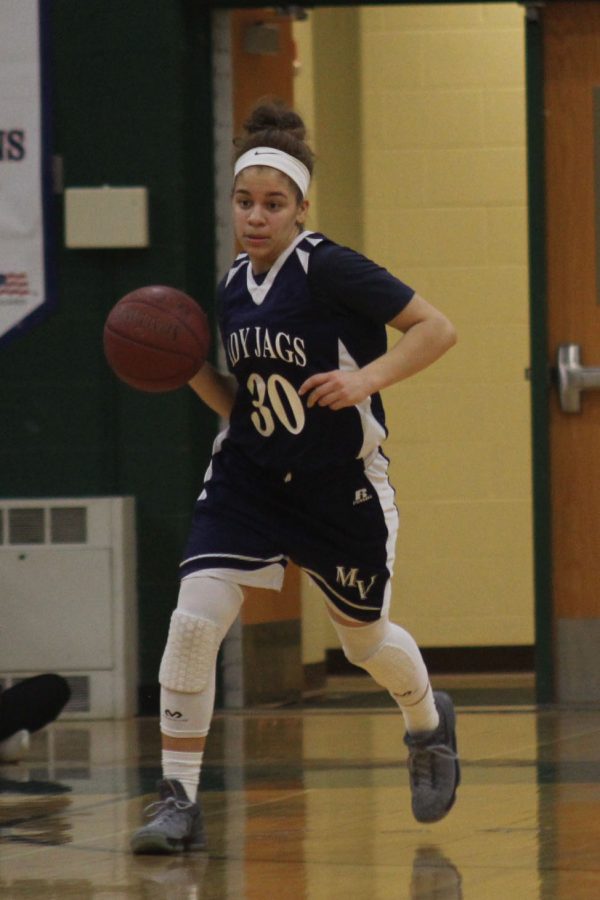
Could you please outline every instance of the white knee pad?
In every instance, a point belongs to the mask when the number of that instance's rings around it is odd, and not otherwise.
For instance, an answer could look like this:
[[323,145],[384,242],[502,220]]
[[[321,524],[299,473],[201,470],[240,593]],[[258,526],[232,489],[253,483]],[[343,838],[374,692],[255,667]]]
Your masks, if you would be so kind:
[[217,628],[213,622],[183,613],[177,609],[172,613],[168,637],[159,672],[159,680],[162,685],[172,690],[187,693],[201,692],[206,686],[215,662],[219,646]]
[[429,679],[427,670],[418,647],[411,635],[399,626],[386,619],[381,619],[376,622],[362,627],[346,627],[335,621],[333,623],[342,643],[345,654],[348,660],[368,671],[374,679],[396,697],[402,699],[403,703],[410,705],[412,698],[416,702],[421,699],[427,689]]
[[215,578],[204,576],[190,576],[182,581],[177,608],[172,614],[167,641],[159,672],[159,680],[162,686],[182,693],[198,693],[205,690],[213,674],[220,643],[239,611],[243,597],[241,589],[238,585]]

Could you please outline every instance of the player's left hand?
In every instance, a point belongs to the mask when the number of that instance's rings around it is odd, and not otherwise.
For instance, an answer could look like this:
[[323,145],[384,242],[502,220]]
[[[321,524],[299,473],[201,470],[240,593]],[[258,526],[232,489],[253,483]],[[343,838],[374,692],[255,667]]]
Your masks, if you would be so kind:
[[360,370],[350,371],[333,370],[328,372],[320,373],[311,376],[303,383],[298,392],[300,396],[308,394],[306,407],[310,408],[315,405],[338,410],[352,406],[362,402],[371,393],[366,376]]

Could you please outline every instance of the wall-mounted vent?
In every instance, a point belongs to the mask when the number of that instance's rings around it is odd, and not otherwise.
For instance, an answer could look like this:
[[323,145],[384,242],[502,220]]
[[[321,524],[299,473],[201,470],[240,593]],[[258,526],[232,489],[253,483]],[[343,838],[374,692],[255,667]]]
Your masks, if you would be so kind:
[[89,713],[91,708],[90,683],[90,676],[86,675],[77,676],[72,675],[65,677],[71,690],[71,696],[64,712]]
[[88,508],[84,506],[68,506],[31,507],[9,506],[0,509],[0,545],[9,544],[26,544],[87,543]]
[[87,509],[83,507],[51,507],[50,512],[50,543],[87,543]]
[[134,498],[108,497],[0,501],[0,593],[2,597],[0,641],[0,681],[7,685],[26,676],[52,671],[67,677],[73,694],[63,714],[72,718],[121,718],[135,714],[137,707],[137,623]]
[[43,544],[45,540],[44,515],[45,510],[42,508],[17,508],[8,508],[8,532],[10,544]]

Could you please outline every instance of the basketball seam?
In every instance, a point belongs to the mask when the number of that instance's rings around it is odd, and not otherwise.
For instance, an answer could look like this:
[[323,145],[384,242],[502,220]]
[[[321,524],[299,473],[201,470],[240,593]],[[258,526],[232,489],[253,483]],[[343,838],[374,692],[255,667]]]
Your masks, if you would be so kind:
[[193,362],[195,360],[195,356],[175,348],[171,350],[142,342],[123,335],[119,332],[114,330],[108,326],[106,326],[105,330],[115,337],[122,341],[138,347],[150,350],[153,352],[163,353],[175,357],[183,357]]
[[[164,312],[166,308],[158,302],[147,298],[136,299],[129,302],[143,306],[148,306],[153,309],[158,309]],[[169,308],[169,311],[181,326],[182,325],[191,336],[198,340],[198,335],[185,321],[177,315],[173,309]],[[202,341],[207,344],[203,349],[206,355],[210,347],[210,327],[208,319],[203,309],[197,304],[197,308],[203,318],[204,318],[208,337],[206,342]]]

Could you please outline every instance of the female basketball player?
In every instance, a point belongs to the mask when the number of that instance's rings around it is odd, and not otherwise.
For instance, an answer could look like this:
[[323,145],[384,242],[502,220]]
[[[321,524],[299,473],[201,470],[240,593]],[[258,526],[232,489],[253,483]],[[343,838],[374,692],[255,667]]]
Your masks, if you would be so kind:
[[[425,664],[413,637],[388,618],[395,543],[398,519],[381,444],[386,435],[380,390],[429,366],[455,343],[455,331],[445,316],[403,283],[366,258],[304,228],[313,160],[300,116],[281,105],[261,105],[252,113],[237,151],[232,197],[235,234],[243,250],[218,288],[218,321],[231,375],[223,375],[206,363],[189,384],[203,401],[230,423],[217,438],[181,566],[181,587],[160,669],[163,782],[151,821],[132,836],[134,853],[169,853],[206,846],[197,791],[205,741],[213,711],[218,646],[241,609],[244,585],[280,589],[287,560],[294,560],[322,589],[331,619],[348,659],[368,671],[397,701],[406,725],[413,813],[420,822],[437,822],[452,808],[459,779],[453,703],[445,693],[432,692]],[[387,350],[386,323],[403,336]]]

